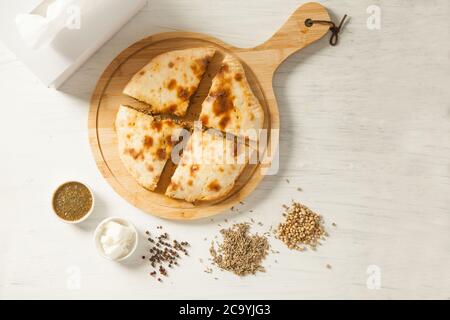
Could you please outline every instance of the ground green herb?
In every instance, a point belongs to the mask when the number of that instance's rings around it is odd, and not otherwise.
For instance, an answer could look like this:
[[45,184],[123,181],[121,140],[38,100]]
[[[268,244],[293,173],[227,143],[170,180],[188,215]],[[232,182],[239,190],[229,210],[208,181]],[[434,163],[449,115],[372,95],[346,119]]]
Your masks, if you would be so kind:
[[218,250],[216,250],[213,242],[211,246],[210,253],[214,263],[220,268],[235,273],[236,275],[243,276],[250,274],[254,274],[258,271],[264,272],[265,270],[261,264],[267,255],[269,250],[269,244],[266,237],[255,234],[249,234],[249,224],[242,223],[233,225],[230,229],[223,229],[220,231],[223,237],[223,243],[219,244]]
[[53,206],[54,210],[58,216],[65,220],[71,221],[75,221],[79,220],[85,216],[90,210],[92,206],[93,199],[91,193],[87,187],[81,183],[77,182],[69,182],[60,186],[56,191],[54,195],[53,202]]

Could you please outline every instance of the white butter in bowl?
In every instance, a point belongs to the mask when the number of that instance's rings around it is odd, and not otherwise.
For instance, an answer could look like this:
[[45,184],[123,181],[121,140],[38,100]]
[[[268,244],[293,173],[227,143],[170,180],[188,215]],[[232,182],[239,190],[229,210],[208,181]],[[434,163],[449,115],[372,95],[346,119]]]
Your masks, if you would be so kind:
[[138,241],[138,234],[136,229],[132,223],[125,219],[116,217],[108,218],[102,221],[97,227],[94,233],[94,238],[96,247],[100,254],[107,259],[114,261],[121,261],[126,259],[131,256],[137,247]]

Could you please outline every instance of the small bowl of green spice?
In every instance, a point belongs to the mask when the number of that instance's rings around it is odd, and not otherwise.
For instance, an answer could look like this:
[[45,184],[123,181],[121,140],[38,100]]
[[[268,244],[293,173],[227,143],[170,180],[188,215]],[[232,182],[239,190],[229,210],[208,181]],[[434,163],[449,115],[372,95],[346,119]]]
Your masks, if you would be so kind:
[[62,184],[57,188],[53,194],[52,201],[52,208],[57,217],[67,223],[74,224],[84,221],[92,213],[94,206],[94,198],[91,189],[86,185],[77,181],[70,181]]

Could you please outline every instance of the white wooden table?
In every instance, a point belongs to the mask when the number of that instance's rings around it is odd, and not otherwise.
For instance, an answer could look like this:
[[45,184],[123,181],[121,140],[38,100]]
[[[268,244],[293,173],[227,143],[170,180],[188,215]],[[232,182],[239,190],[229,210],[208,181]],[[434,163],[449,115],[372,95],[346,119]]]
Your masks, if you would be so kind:
[[[0,93],[2,98],[0,136],[0,298],[294,298],[450,298],[450,179],[449,12],[449,1],[323,1],[337,19],[346,13],[352,17],[342,34],[340,45],[332,48],[325,39],[288,58],[273,80],[281,115],[281,165],[277,175],[267,177],[240,209],[241,213],[229,212],[210,220],[183,223],[162,220],[142,213],[115,194],[99,173],[92,158],[87,136],[87,118],[90,95],[101,72],[122,49],[145,36],[161,31],[188,30],[208,33],[238,46],[254,46],[269,37],[303,1],[299,0],[208,0],[150,0],[148,5],[102,48],[58,91],[46,88],[4,47],[0,45]],[[253,219],[264,223],[264,227],[254,226],[254,231],[264,231],[281,220],[282,204],[289,203],[293,197],[324,215],[330,237],[317,252],[290,252],[277,240],[271,239],[272,247],[281,253],[270,255],[265,263],[268,272],[243,278],[215,270],[213,274],[206,274],[199,258],[207,261],[209,242],[223,225]],[[92,241],[93,230],[100,220],[108,216],[128,217],[143,231],[161,225],[176,238],[192,243],[190,258],[186,258],[164,283],[159,283],[147,275],[152,269],[138,257],[124,265],[107,262],[97,254]],[[52,215],[49,202],[52,189],[66,179],[83,179],[95,190],[97,205],[94,215],[80,226],[64,225]],[[381,30],[368,30],[366,8],[373,4],[381,7]],[[377,270],[382,288],[377,288]]]

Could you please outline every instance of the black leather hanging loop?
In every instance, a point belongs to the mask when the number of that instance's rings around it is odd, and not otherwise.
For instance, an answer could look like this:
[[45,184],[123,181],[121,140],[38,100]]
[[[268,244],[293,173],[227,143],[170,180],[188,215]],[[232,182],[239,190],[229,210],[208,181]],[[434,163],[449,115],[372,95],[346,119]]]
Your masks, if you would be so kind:
[[329,30],[333,33],[332,34],[329,41],[330,45],[335,46],[338,42],[338,36],[342,26],[344,22],[348,15],[344,15],[344,16],[341,20],[338,26],[336,26],[334,22],[330,21],[322,20],[317,20],[309,19],[309,18],[305,20],[305,26],[310,27],[311,27],[315,24],[326,24],[330,26]]

